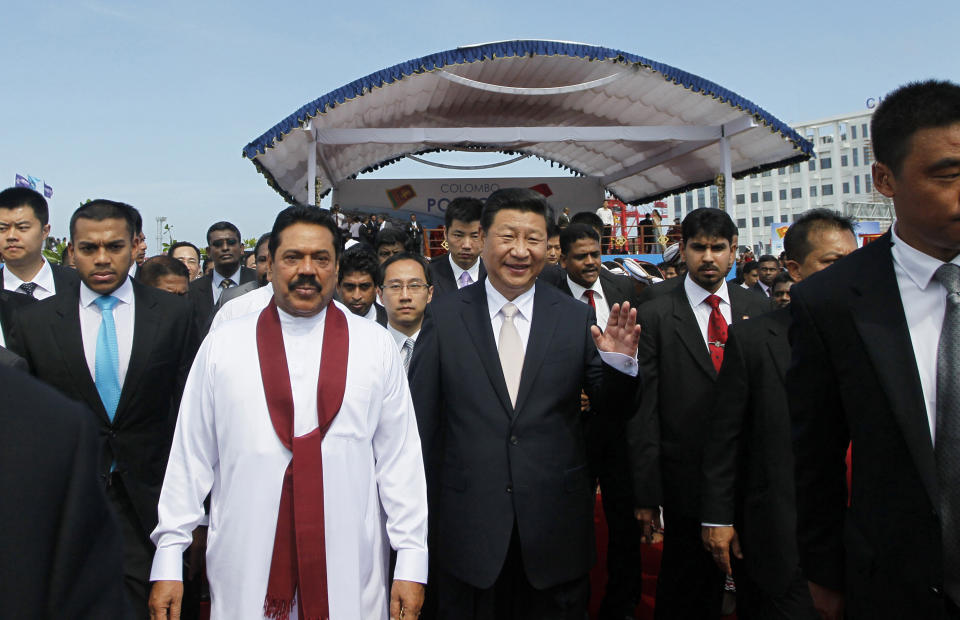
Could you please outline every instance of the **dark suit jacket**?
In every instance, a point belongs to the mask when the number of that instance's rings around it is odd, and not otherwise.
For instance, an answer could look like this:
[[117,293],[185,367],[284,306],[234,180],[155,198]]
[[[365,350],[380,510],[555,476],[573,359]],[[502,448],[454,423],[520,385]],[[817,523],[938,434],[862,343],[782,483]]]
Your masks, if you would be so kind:
[[[52,271],[55,289],[57,294],[66,289],[78,285],[79,279],[75,270],[70,268],[50,263],[50,266]],[[3,267],[0,265],[0,290],[4,290],[3,271]]]
[[[195,329],[201,340],[207,334],[215,312],[215,306],[212,288],[212,274],[208,274],[191,282],[187,297],[193,303],[194,313]],[[256,270],[241,266],[239,286],[256,280]]]
[[[432,285],[434,287],[433,296],[434,301],[440,296],[459,290],[458,285],[454,277],[453,272],[448,255],[434,257],[428,266],[430,273]],[[480,261],[478,282],[486,278],[486,271],[481,259]]]
[[23,358],[4,347],[0,346],[0,366],[4,366],[17,369],[25,372],[29,372],[29,367]]
[[84,356],[79,314],[79,288],[68,294],[60,294],[32,305],[30,311],[16,315],[13,349],[26,359],[34,375],[90,409],[99,428],[99,471],[105,479],[113,459],[145,533],[149,534],[157,523],[157,505],[180,397],[197,346],[192,328],[191,305],[179,296],[145,286],[133,280],[135,303],[134,333],[130,359],[114,421],[109,421]]
[[260,287],[259,283],[256,279],[237,286],[226,289],[222,292],[215,309],[218,310],[229,301],[236,298],[253,291]]
[[89,411],[24,373],[0,365],[0,383],[4,393],[0,419],[0,537],[0,614],[5,618],[70,618],[95,620],[127,617],[123,580],[120,532],[109,509],[103,489],[98,483],[96,433]]
[[[640,306],[638,320],[642,326],[638,356],[644,388],[638,413],[628,424],[627,430],[636,507],[651,507],[662,505],[675,514],[691,519],[700,519],[700,486],[702,451],[714,405],[714,392],[717,373],[711,361],[709,352],[686,294],[683,284]],[[733,323],[771,310],[770,302],[734,285],[728,285]]]
[[[636,295],[632,279],[614,274],[601,268],[599,275],[602,290],[609,309],[616,303],[630,302],[632,308],[636,308]],[[573,296],[566,278],[566,271],[557,286],[561,291],[568,295]]]
[[759,282],[756,282],[752,288],[752,290],[753,290],[759,293],[765,297],[770,297],[771,295],[767,293]]
[[[679,286],[681,286],[685,276],[668,279],[663,281],[646,287],[637,295],[637,304],[643,304],[651,300],[671,293]],[[732,286],[732,283],[728,282],[728,286]]]
[[386,311],[384,307],[375,302],[374,305],[376,313],[376,322],[382,326],[387,328],[388,321],[388,317]]
[[33,303],[38,300],[30,296],[23,294],[4,290],[0,290],[0,328],[3,334],[5,342],[9,343],[11,327],[13,323],[15,313],[22,307]]
[[585,576],[594,562],[593,508],[594,488],[587,465],[579,397],[582,386],[594,402],[621,401],[617,410],[629,415],[631,407],[621,405],[631,399],[638,381],[603,364],[588,329],[595,318],[592,309],[549,286],[536,286],[530,338],[525,353],[516,409],[511,405],[498,356],[489,314],[484,282],[434,300],[428,308],[410,367],[411,387],[424,451],[439,566],[459,579],[477,588],[490,588],[501,571],[515,522],[527,577],[535,588],[544,588]]
[[790,309],[780,309],[730,326],[722,367],[718,375],[713,417],[704,449],[701,522],[735,525],[744,551],[744,567],[751,578],[771,596],[782,595],[796,576],[798,567],[793,460],[789,414],[785,386],[785,375],[790,363],[789,331]]
[[[943,569],[939,492],[934,452],[918,370],[893,265],[889,233],[791,289],[793,324],[790,334],[793,354],[787,385],[795,444],[798,532],[801,567],[809,580],[846,593],[849,618],[944,618]],[[853,469],[850,505],[848,509],[844,455],[851,440]]]

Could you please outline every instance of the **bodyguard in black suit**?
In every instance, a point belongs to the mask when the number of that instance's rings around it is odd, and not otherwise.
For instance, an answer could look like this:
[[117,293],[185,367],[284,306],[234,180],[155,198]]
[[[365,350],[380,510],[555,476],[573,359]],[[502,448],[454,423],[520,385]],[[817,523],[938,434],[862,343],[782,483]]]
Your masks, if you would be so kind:
[[[621,620],[632,615],[641,595],[640,531],[633,514],[632,486],[630,482],[624,419],[616,410],[603,411],[592,405],[585,413],[585,429],[588,457],[593,477],[599,480],[604,514],[608,531],[607,558],[607,581],[599,614],[599,618]],[[560,290],[596,310],[598,325],[605,325],[609,312],[615,304],[635,306],[635,289],[630,279],[612,274],[602,267],[600,237],[594,227],[573,222],[560,233],[561,259],[565,274],[559,285]]]
[[[717,383],[716,407],[704,453],[703,470],[702,537],[719,568],[730,574],[733,554],[733,570],[737,586],[737,613],[742,618],[817,618],[806,584],[800,573],[796,541],[794,468],[787,397],[783,380],[791,359],[788,332],[790,317],[789,309],[780,309],[731,326]],[[815,208],[798,218],[783,237],[788,268],[794,281],[801,281],[855,250],[857,243],[852,221],[829,210]]]
[[[434,287],[433,300],[458,290],[464,286],[480,281],[486,277],[486,271],[480,257],[482,247],[480,222],[483,203],[479,199],[462,197],[451,201],[445,212],[445,226],[444,233],[448,251],[448,255],[435,257],[429,264],[430,275]],[[469,275],[469,281],[460,282],[465,270]]]
[[[681,250],[690,271],[683,282],[641,306],[638,315],[642,327],[638,357],[645,385],[638,414],[627,424],[635,502],[647,542],[650,538],[650,531],[658,517],[657,507],[662,505],[666,516],[663,557],[657,589],[656,618],[719,618],[724,577],[701,546],[700,535],[700,479],[702,452],[709,421],[714,410],[714,391],[726,325],[770,311],[770,302],[735,285],[727,285],[725,278],[733,261],[738,231],[727,213],[716,209],[697,209],[688,214],[682,223],[683,238]],[[724,333],[711,335],[710,320],[712,313],[709,296],[716,296]]]
[[222,291],[228,288],[257,281],[257,271],[241,266],[243,247],[239,230],[231,223],[222,221],[211,225],[207,232],[207,257],[214,261],[214,271],[191,282],[188,296],[193,304],[197,330],[201,337],[206,334]]
[[96,432],[88,410],[24,373],[0,364],[0,384],[4,393],[0,423],[0,561],[0,614],[5,618],[66,618],[96,620],[128,618],[128,612],[122,586],[122,558],[120,534],[98,481]]
[[[632,319],[634,313],[615,309],[603,334],[594,326],[592,309],[549,286],[533,286],[544,261],[546,234],[546,203],[541,195],[531,190],[498,190],[487,199],[482,221],[487,280],[430,303],[409,371],[427,471],[436,565],[431,584],[438,591],[440,618],[582,619],[586,612],[589,570],[594,561],[593,510],[594,489],[587,462],[580,404],[581,386],[601,411],[629,413],[627,403],[636,387],[633,356],[638,330]],[[612,352],[603,354],[624,373],[602,362],[598,348]],[[619,403],[620,408],[604,407],[605,399]]]
[[34,298],[23,294],[0,290],[0,334],[2,334],[3,340],[2,345],[7,347],[10,337],[10,332],[12,328],[14,315],[20,307],[31,304],[36,301]]
[[[874,187],[894,201],[897,221],[887,234],[791,289],[793,363],[786,379],[794,436],[800,562],[818,610],[830,617],[863,618],[957,618],[960,601],[960,474],[956,470],[960,453],[958,380],[960,369],[960,85],[933,81],[906,85],[887,96],[873,115]],[[848,442],[852,442],[852,481],[848,506],[844,460]]]
[[[97,199],[80,207],[71,218],[71,238],[81,284],[70,291],[31,305],[30,310],[16,315],[11,346],[26,359],[33,374],[72,399],[84,403],[93,413],[92,420],[99,427],[97,468],[119,522],[124,540],[124,567],[127,590],[137,617],[147,616],[148,575],[153,549],[148,536],[157,523],[157,505],[181,392],[195,350],[189,302],[184,298],[144,286],[128,277],[134,231],[126,204]],[[113,335],[98,303],[112,301],[108,296],[121,301],[111,310]],[[109,351],[116,346],[116,359]]]

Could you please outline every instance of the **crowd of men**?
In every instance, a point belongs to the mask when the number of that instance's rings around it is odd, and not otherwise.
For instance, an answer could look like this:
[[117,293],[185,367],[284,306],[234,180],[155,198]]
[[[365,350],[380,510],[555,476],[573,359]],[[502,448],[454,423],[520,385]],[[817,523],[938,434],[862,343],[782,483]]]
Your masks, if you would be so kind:
[[680,223],[681,240],[658,267],[601,261],[611,221],[592,207],[554,220],[545,198],[531,189],[500,189],[485,199],[457,198],[445,211],[446,255],[424,259],[422,227],[413,216],[403,229],[302,205],[286,208],[246,256],[238,227],[222,221],[208,227],[205,252],[185,241],[147,259],[141,216],[131,205],[99,198],[77,208],[70,220],[66,266],[50,264],[40,252],[50,231],[47,202],[29,188],[0,191],[0,378],[5,394],[0,427],[0,616],[15,618],[195,618],[208,595],[213,619],[585,619],[591,594],[589,574],[596,560],[595,503],[599,491],[608,537],[600,618],[632,618],[641,594],[641,557],[650,543],[664,542],[654,607],[656,618],[720,619],[735,588],[738,618],[960,618],[960,85],[931,81],[906,85],[886,97],[873,116],[874,186],[893,201],[897,221],[884,236],[860,248],[852,221],[820,208],[798,216],[785,235],[783,256],[737,257],[738,228],[722,209],[693,209]]

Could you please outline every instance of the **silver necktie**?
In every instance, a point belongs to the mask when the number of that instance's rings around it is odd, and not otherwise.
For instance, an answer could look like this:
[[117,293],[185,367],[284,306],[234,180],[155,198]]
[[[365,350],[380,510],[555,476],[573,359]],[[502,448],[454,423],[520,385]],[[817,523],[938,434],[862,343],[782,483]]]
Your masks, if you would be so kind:
[[512,303],[506,303],[501,310],[503,321],[500,331],[498,349],[501,365],[511,402],[515,407],[519,388],[524,357],[524,351],[519,333],[514,322],[514,317],[519,309]]

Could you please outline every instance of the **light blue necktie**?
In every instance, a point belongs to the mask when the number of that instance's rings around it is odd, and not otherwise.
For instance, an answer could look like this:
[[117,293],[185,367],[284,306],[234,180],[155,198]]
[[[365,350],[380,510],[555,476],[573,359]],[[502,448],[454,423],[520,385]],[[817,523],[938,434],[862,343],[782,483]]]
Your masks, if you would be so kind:
[[120,398],[121,388],[119,380],[119,355],[116,331],[112,310],[119,301],[115,296],[100,296],[94,301],[101,310],[101,323],[98,332],[95,359],[95,385],[110,421],[113,421]]

